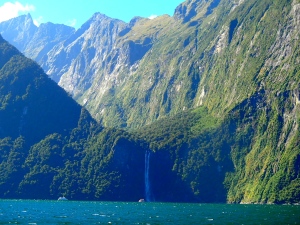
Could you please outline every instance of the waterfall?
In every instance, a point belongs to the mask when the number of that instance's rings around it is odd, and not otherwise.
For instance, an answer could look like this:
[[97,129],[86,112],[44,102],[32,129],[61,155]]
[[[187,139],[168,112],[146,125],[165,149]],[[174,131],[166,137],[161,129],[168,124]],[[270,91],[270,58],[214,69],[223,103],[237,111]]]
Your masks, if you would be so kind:
[[150,151],[146,151],[145,154],[145,200],[147,201],[151,201],[150,183],[149,171],[150,167]]

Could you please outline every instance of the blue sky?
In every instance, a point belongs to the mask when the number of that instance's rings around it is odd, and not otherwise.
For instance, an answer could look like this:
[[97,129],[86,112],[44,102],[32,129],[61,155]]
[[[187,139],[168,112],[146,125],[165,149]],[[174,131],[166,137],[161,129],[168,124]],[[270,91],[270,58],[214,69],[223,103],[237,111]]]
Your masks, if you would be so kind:
[[20,0],[16,1],[10,0],[0,0],[0,22],[24,14],[30,13],[32,16],[36,24],[48,22],[58,23],[73,26],[77,29],[92,16],[95,12],[99,12],[105,14],[110,17],[120,19],[128,23],[134,16],[150,17],[153,16],[157,16],[165,14],[173,15],[175,8],[185,0]]

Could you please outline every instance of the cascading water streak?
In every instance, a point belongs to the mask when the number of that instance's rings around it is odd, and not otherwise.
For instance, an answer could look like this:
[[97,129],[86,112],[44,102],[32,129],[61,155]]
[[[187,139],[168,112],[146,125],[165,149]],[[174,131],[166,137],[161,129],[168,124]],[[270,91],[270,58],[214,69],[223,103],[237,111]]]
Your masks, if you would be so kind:
[[150,169],[150,151],[146,151],[145,154],[145,200],[147,201],[151,201],[150,183],[149,171]]

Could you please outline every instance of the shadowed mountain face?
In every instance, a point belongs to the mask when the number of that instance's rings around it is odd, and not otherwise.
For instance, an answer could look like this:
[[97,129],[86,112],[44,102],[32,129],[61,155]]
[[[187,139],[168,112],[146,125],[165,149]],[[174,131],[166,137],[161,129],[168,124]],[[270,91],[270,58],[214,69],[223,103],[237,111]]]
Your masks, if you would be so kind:
[[23,136],[30,141],[31,144],[54,132],[65,133],[76,127],[81,114],[81,106],[76,103],[70,96],[45,74],[43,70],[33,61],[26,58],[16,49],[10,45],[0,37],[1,58],[0,71],[0,82],[1,86],[0,93],[1,104],[0,117],[0,136],[3,137],[9,136],[15,138],[19,136]]
[[[144,150],[152,150],[149,159],[150,168],[147,176],[151,182],[151,197],[156,200],[209,202],[213,201],[274,203],[299,202],[299,154],[299,60],[300,2],[284,0],[233,0],[188,0],[177,6],[173,17],[162,16],[155,19],[135,18],[128,24],[97,13],[77,31],[63,26],[52,25],[51,34],[59,37],[47,48],[41,47],[40,51],[28,43],[29,37],[37,36],[36,42],[45,34],[31,24],[29,16],[21,17],[0,24],[2,34],[16,31],[7,24],[19,23],[22,29],[9,38],[27,55],[31,54],[38,58],[38,62],[55,81],[66,90],[102,124],[111,127],[123,127],[132,131],[136,128],[134,136],[118,131],[96,134],[83,120],[67,139],[73,144],[65,145],[64,140],[61,148],[77,159],[68,165],[64,160],[64,169],[52,176],[54,190],[67,190],[72,186],[81,198],[113,196],[108,190],[113,187],[129,187],[119,182],[134,181],[129,174],[136,171],[140,180],[144,173]],[[11,83],[20,85],[17,79],[4,75],[2,106],[18,119],[12,119],[12,130],[4,121],[2,127],[12,135],[26,128],[20,121],[29,113],[31,107],[21,106],[17,116],[9,106],[26,98],[27,86],[21,94],[12,92],[13,96],[19,96],[12,99],[6,85]],[[17,75],[20,71],[4,61],[20,63],[17,56],[10,59],[16,50],[10,46],[2,50],[9,53],[0,58],[3,72],[14,68]],[[34,182],[34,176],[43,170],[32,170],[34,163],[24,166],[30,171],[27,181],[20,188]],[[121,159],[129,154],[119,151],[115,158],[116,149],[122,149],[128,146],[126,151],[134,151],[123,165]],[[74,183],[65,174],[76,174],[78,180]],[[142,193],[143,181],[139,180],[136,187]],[[44,43],[49,43],[47,34]],[[39,151],[32,148],[32,154]],[[39,161],[42,169],[44,161]]]

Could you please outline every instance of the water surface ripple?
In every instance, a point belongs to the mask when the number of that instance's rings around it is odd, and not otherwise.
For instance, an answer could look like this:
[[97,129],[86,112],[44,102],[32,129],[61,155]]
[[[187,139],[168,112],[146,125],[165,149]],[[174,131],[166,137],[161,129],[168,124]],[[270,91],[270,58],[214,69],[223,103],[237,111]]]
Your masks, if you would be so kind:
[[220,204],[157,203],[109,202],[62,201],[30,200],[0,200],[0,224],[27,224],[36,225],[43,224],[143,224],[147,225],[162,224],[205,224],[209,225],[238,224],[300,224],[300,206],[296,205],[242,205]]

